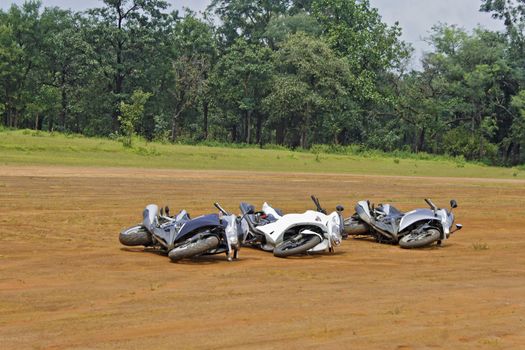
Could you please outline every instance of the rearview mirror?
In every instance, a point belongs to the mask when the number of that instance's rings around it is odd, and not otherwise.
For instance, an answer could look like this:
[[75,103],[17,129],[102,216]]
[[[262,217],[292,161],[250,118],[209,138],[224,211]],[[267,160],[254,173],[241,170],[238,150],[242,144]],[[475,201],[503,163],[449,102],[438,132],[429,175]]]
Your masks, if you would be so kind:
[[456,200],[452,199],[450,202],[451,209],[452,208],[457,208],[458,205],[457,204]]
[[456,224],[456,228],[457,230],[461,230],[463,227],[463,225],[461,224]]
[[336,207],[336,211],[339,212],[340,212],[344,211],[344,207],[341,205],[337,205]]

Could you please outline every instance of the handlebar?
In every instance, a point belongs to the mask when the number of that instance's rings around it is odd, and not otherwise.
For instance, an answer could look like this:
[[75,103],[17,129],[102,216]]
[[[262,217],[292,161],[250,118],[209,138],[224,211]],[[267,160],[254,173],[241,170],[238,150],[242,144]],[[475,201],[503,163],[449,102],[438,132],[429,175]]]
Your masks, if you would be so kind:
[[227,216],[230,214],[223,208],[222,208],[218,202],[215,202],[214,205],[221,213]]
[[326,210],[321,207],[318,198],[313,195],[311,195],[311,198],[314,203],[316,206],[317,211],[326,215],[327,214]]
[[431,207],[431,209],[435,211],[436,210],[438,210],[438,207],[429,199],[424,199],[427,204]]

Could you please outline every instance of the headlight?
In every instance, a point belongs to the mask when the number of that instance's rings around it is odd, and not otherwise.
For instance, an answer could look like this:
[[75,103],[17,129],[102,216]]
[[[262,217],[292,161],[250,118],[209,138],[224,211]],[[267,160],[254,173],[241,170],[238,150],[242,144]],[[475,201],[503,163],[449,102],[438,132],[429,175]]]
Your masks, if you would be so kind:
[[330,219],[328,223],[329,233],[330,231],[331,240],[333,244],[338,245],[340,244],[342,239],[341,232],[342,225],[341,220],[339,215],[333,215]]
[[236,221],[236,217],[232,215],[224,218],[222,219],[225,220],[229,223],[228,224],[225,229],[225,233],[227,239],[231,245],[236,246],[239,244],[237,225]]

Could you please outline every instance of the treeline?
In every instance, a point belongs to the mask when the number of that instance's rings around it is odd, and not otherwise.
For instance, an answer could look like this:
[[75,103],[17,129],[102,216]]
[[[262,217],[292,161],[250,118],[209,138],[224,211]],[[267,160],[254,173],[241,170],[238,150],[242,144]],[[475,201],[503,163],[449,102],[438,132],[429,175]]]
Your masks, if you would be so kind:
[[470,33],[456,26],[436,25],[427,39],[433,49],[422,57],[421,70],[408,69],[413,49],[400,40],[401,30],[398,25],[388,26],[366,0],[212,0],[204,14],[170,12],[167,2],[160,0],[104,0],[99,7],[84,12],[42,7],[40,2],[30,1],[0,12],[0,113],[3,126],[81,133],[86,135],[127,136],[137,133],[148,139],[188,142],[213,141],[258,144],[272,143],[292,147],[308,148],[315,144],[345,145],[356,144],[366,148],[447,154],[494,164],[509,165],[524,163],[525,121],[525,9],[508,1],[482,0],[481,9],[504,21],[507,31],[499,33],[479,28]]

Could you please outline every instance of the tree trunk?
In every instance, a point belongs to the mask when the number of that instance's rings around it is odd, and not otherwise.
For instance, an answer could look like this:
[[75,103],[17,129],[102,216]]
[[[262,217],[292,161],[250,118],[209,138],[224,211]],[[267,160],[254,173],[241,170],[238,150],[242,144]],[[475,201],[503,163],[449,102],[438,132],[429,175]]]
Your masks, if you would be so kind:
[[251,111],[247,110],[245,113],[245,142],[248,144],[250,144],[251,140]]
[[35,130],[39,130],[39,115],[37,112],[35,115],[35,124],[34,128]]
[[208,112],[209,102],[206,100],[204,100],[203,103],[203,126],[204,136],[204,140],[207,140],[208,138]]
[[285,135],[285,122],[281,121],[276,129],[276,144],[280,145],[284,145]]
[[172,121],[171,134],[171,141],[174,142],[176,141],[177,135],[177,122],[181,112],[180,110],[173,115]]
[[256,117],[256,141],[262,148],[262,114],[259,112],[257,112]]
[[65,80],[63,76],[62,80],[61,93],[61,106],[60,117],[61,125],[64,132],[66,130],[67,110],[67,96],[65,86]]
[[507,148],[506,152],[505,153],[505,165],[507,165],[509,164],[509,160],[511,157],[514,146],[514,143],[511,141]]
[[54,121],[52,115],[49,115],[48,118],[48,131],[53,131],[54,125]]
[[231,140],[232,142],[236,142],[237,140],[237,126],[235,125],[233,125],[231,131]]
[[480,146],[479,144],[479,149],[478,160],[481,160],[483,158],[484,152],[484,148],[483,135],[481,129],[480,131],[479,140]]
[[307,135],[306,128],[302,128],[301,132],[300,145],[301,148],[306,149],[307,147]]
[[516,143],[516,151],[514,153],[514,165],[522,163],[521,162],[521,143]]
[[422,151],[423,147],[424,147],[425,135],[425,129],[424,127],[420,130],[419,134],[417,147],[416,152],[416,153]]

